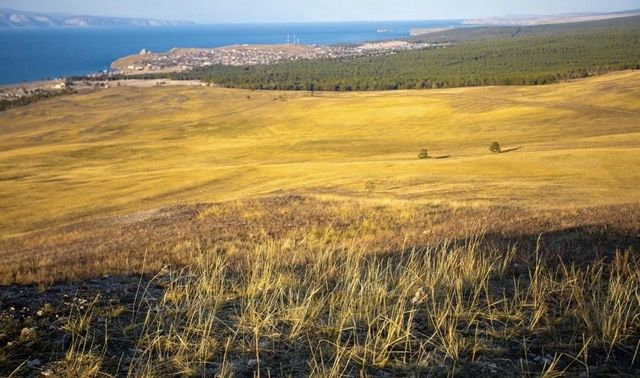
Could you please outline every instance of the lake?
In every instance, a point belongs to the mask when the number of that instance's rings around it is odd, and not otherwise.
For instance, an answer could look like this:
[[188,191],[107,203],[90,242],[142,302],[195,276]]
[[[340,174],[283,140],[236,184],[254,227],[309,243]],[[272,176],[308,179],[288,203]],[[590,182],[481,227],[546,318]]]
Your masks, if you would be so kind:
[[137,53],[143,48],[156,52],[167,51],[175,47],[213,48],[235,44],[282,44],[295,39],[302,44],[334,44],[396,39],[408,37],[410,29],[456,26],[461,26],[461,20],[439,20],[435,21],[396,21],[337,23],[258,24],[195,25],[191,26],[169,27],[69,28],[58,28],[0,29],[0,50],[2,54],[0,61],[0,84],[16,83],[64,76],[89,74],[108,69],[112,61],[120,57]]

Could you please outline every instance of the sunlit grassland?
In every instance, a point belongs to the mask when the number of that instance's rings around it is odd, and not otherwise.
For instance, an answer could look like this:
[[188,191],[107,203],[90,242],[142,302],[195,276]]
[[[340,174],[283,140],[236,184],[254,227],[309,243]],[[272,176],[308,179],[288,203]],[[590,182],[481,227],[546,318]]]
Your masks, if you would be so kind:
[[[420,202],[456,201],[469,204],[501,203],[522,206],[580,206],[635,202],[638,198],[640,151],[640,72],[623,72],[567,83],[538,87],[497,87],[375,93],[347,93],[257,92],[212,88],[118,88],[55,99],[0,113],[0,232],[6,236],[100,215],[150,209],[178,203],[212,202],[278,193],[411,199]],[[499,141],[505,149],[520,148],[504,154],[491,154],[487,148],[492,141]],[[428,148],[432,156],[447,158],[421,161],[415,157],[421,148]]]
[[[0,287],[0,375],[27,376],[47,372],[57,376],[402,376],[447,375],[490,376],[637,375],[640,358],[639,192],[640,180],[640,72],[624,72],[567,83],[534,87],[494,87],[420,91],[352,93],[255,92],[215,88],[117,88],[47,100],[0,114],[0,284],[39,284]],[[48,315],[39,315],[33,302],[49,303]],[[27,305],[18,312],[6,309],[13,300]],[[490,153],[488,146],[498,140],[504,153]],[[418,151],[427,147],[432,159],[417,159]],[[42,367],[27,363],[38,357]]]

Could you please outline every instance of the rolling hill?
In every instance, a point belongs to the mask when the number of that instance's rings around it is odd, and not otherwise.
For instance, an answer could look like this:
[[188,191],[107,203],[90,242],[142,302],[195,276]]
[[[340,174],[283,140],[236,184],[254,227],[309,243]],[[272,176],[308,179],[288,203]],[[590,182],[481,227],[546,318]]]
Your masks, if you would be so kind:
[[[640,72],[630,71],[542,87],[492,87],[413,91],[351,93],[265,92],[202,87],[143,88],[116,87],[88,94],[56,98],[0,113],[0,173],[1,192],[0,233],[3,239],[35,231],[56,231],[60,226],[109,217],[153,211],[175,206],[235,201],[291,194],[328,199],[359,199],[408,202],[419,204],[453,204],[464,207],[507,206],[524,209],[565,209],[631,204],[638,201],[640,150]],[[487,148],[496,140],[509,152],[493,155]],[[5,260],[25,247],[14,246],[1,252]],[[418,160],[417,153],[425,147],[435,159]]]
[[[634,354],[640,342],[640,197],[640,71],[626,71],[545,86],[512,86],[384,92],[323,93],[255,91],[209,87],[118,87],[55,98],[0,112],[0,286],[0,376],[257,376],[425,376],[440,375],[493,376],[638,375],[640,368]],[[502,144],[502,153],[488,151],[493,141]],[[424,148],[432,158],[417,158]]]

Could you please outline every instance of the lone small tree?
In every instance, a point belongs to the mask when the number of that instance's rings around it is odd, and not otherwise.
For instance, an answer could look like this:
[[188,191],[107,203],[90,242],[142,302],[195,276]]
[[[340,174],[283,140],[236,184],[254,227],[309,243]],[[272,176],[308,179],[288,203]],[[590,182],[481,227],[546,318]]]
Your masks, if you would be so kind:
[[490,145],[489,149],[491,152],[496,153],[501,153],[501,147],[498,142],[494,142]]
[[418,158],[421,159],[428,159],[430,157],[427,149],[422,149],[418,155]]

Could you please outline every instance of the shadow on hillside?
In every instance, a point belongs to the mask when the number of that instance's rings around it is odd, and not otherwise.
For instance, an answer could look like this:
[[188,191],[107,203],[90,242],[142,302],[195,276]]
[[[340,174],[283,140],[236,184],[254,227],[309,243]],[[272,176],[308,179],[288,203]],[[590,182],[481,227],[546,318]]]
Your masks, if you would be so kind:
[[[527,284],[526,277],[536,264],[536,250],[548,267],[574,265],[579,269],[586,269],[589,264],[598,261],[610,261],[617,251],[640,251],[640,236],[633,233],[613,231],[604,226],[592,226],[588,225],[539,234],[525,233],[514,235],[494,233],[485,235],[480,241],[480,250],[499,248],[505,252],[515,245],[518,251],[515,261],[519,266],[511,270],[509,277],[491,277],[497,295],[517,277],[524,276],[523,286]],[[78,282],[53,284],[43,291],[36,285],[17,285],[0,288],[1,307],[0,316],[13,316],[7,308],[14,307],[34,314],[47,303],[53,313],[63,313],[69,310],[66,303],[69,295],[84,301],[93,302],[93,308],[109,312],[113,301],[127,310],[120,321],[132,322],[135,308],[143,313],[148,310],[147,302],[154,303],[162,298],[164,289],[158,280],[148,276],[127,275],[89,279]],[[288,371],[308,375],[307,363],[312,357],[312,350],[302,344],[276,339],[271,341],[270,349],[262,352],[259,370],[267,376],[272,369],[284,368]],[[67,345],[59,343],[66,336],[63,331],[55,331],[22,349],[16,358],[4,367],[0,367],[0,373],[8,373],[17,368],[23,360],[35,355],[47,362],[56,360],[49,351],[54,350],[61,355],[67,350]],[[131,361],[135,343],[141,335],[142,329],[137,328],[127,332],[127,336],[112,338],[108,343],[107,361],[120,361],[125,357]],[[592,348],[589,357],[594,367],[606,359],[605,367],[631,366],[631,354],[621,353],[617,348],[608,351]],[[521,358],[518,341],[506,340],[503,345],[515,348],[498,360],[490,360],[506,371],[515,374],[517,370],[510,370],[511,362]],[[391,376],[405,375],[407,371],[393,368],[381,369],[370,367],[363,369],[356,364],[349,364],[344,369],[352,375],[357,375],[359,369],[374,376],[383,372]],[[229,357],[238,363],[236,373],[241,376],[251,376],[255,369],[246,362],[247,356],[236,349],[229,353]],[[390,260],[400,263],[408,256],[397,249],[365,257],[365,259]],[[451,366],[412,367],[411,373],[427,376],[442,372],[450,372]],[[481,366],[461,359],[455,364],[472,375],[482,375]],[[542,355],[547,345],[540,339],[531,339],[528,346],[531,355]],[[221,309],[239,308],[243,305],[238,298],[222,300]],[[224,323],[232,324],[237,313],[226,310],[217,314]],[[56,318],[35,317],[43,330],[49,328]],[[353,326],[353,338],[366,337],[368,330]],[[469,239],[460,238],[448,246],[464,248],[469,245]],[[293,352],[285,362],[280,354],[290,349],[292,344],[300,348]],[[291,266],[291,270],[303,274],[308,267],[306,263]],[[418,312],[416,324],[426,324],[425,312]],[[136,301],[137,293],[141,286],[145,288],[144,299]],[[14,333],[28,323],[18,323],[11,329]],[[419,251],[427,246],[415,245],[406,249]],[[110,371],[117,371],[117,366],[107,364],[103,367]],[[573,363],[569,357],[564,356],[561,360],[564,364]],[[532,368],[538,372],[541,366]],[[100,343],[108,341],[99,338]]]
[[[555,231],[536,234],[513,234],[489,233],[482,236],[479,240],[479,249],[497,249],[505,252],[515,247],[518,252],[516,258],[526,265],[534,263],[536,258],[536,251],[547,261],[552,264],[574,265],[579,268],[587,266],[597,261],[610,262],[617,253],[628,251],[637,255],[640,263],[640,234],[636,235],[632,233],[619,231],[613,231],[602,225],[586,225],[588,226],[573,227]],[[405,248],[403,253],[397,250],[389,251],[377,254],[378,258],[400,259],[412,250],[420,250],[426,248],[426,245],[412,245]],[[448,244],[452,247],[464,247],[469,245],[469,238],[460,238]]]
[[517,147],[508,149],[504,149],[499,152],[501,153],[506,153],[520,150],[524,147],[522,146]]

